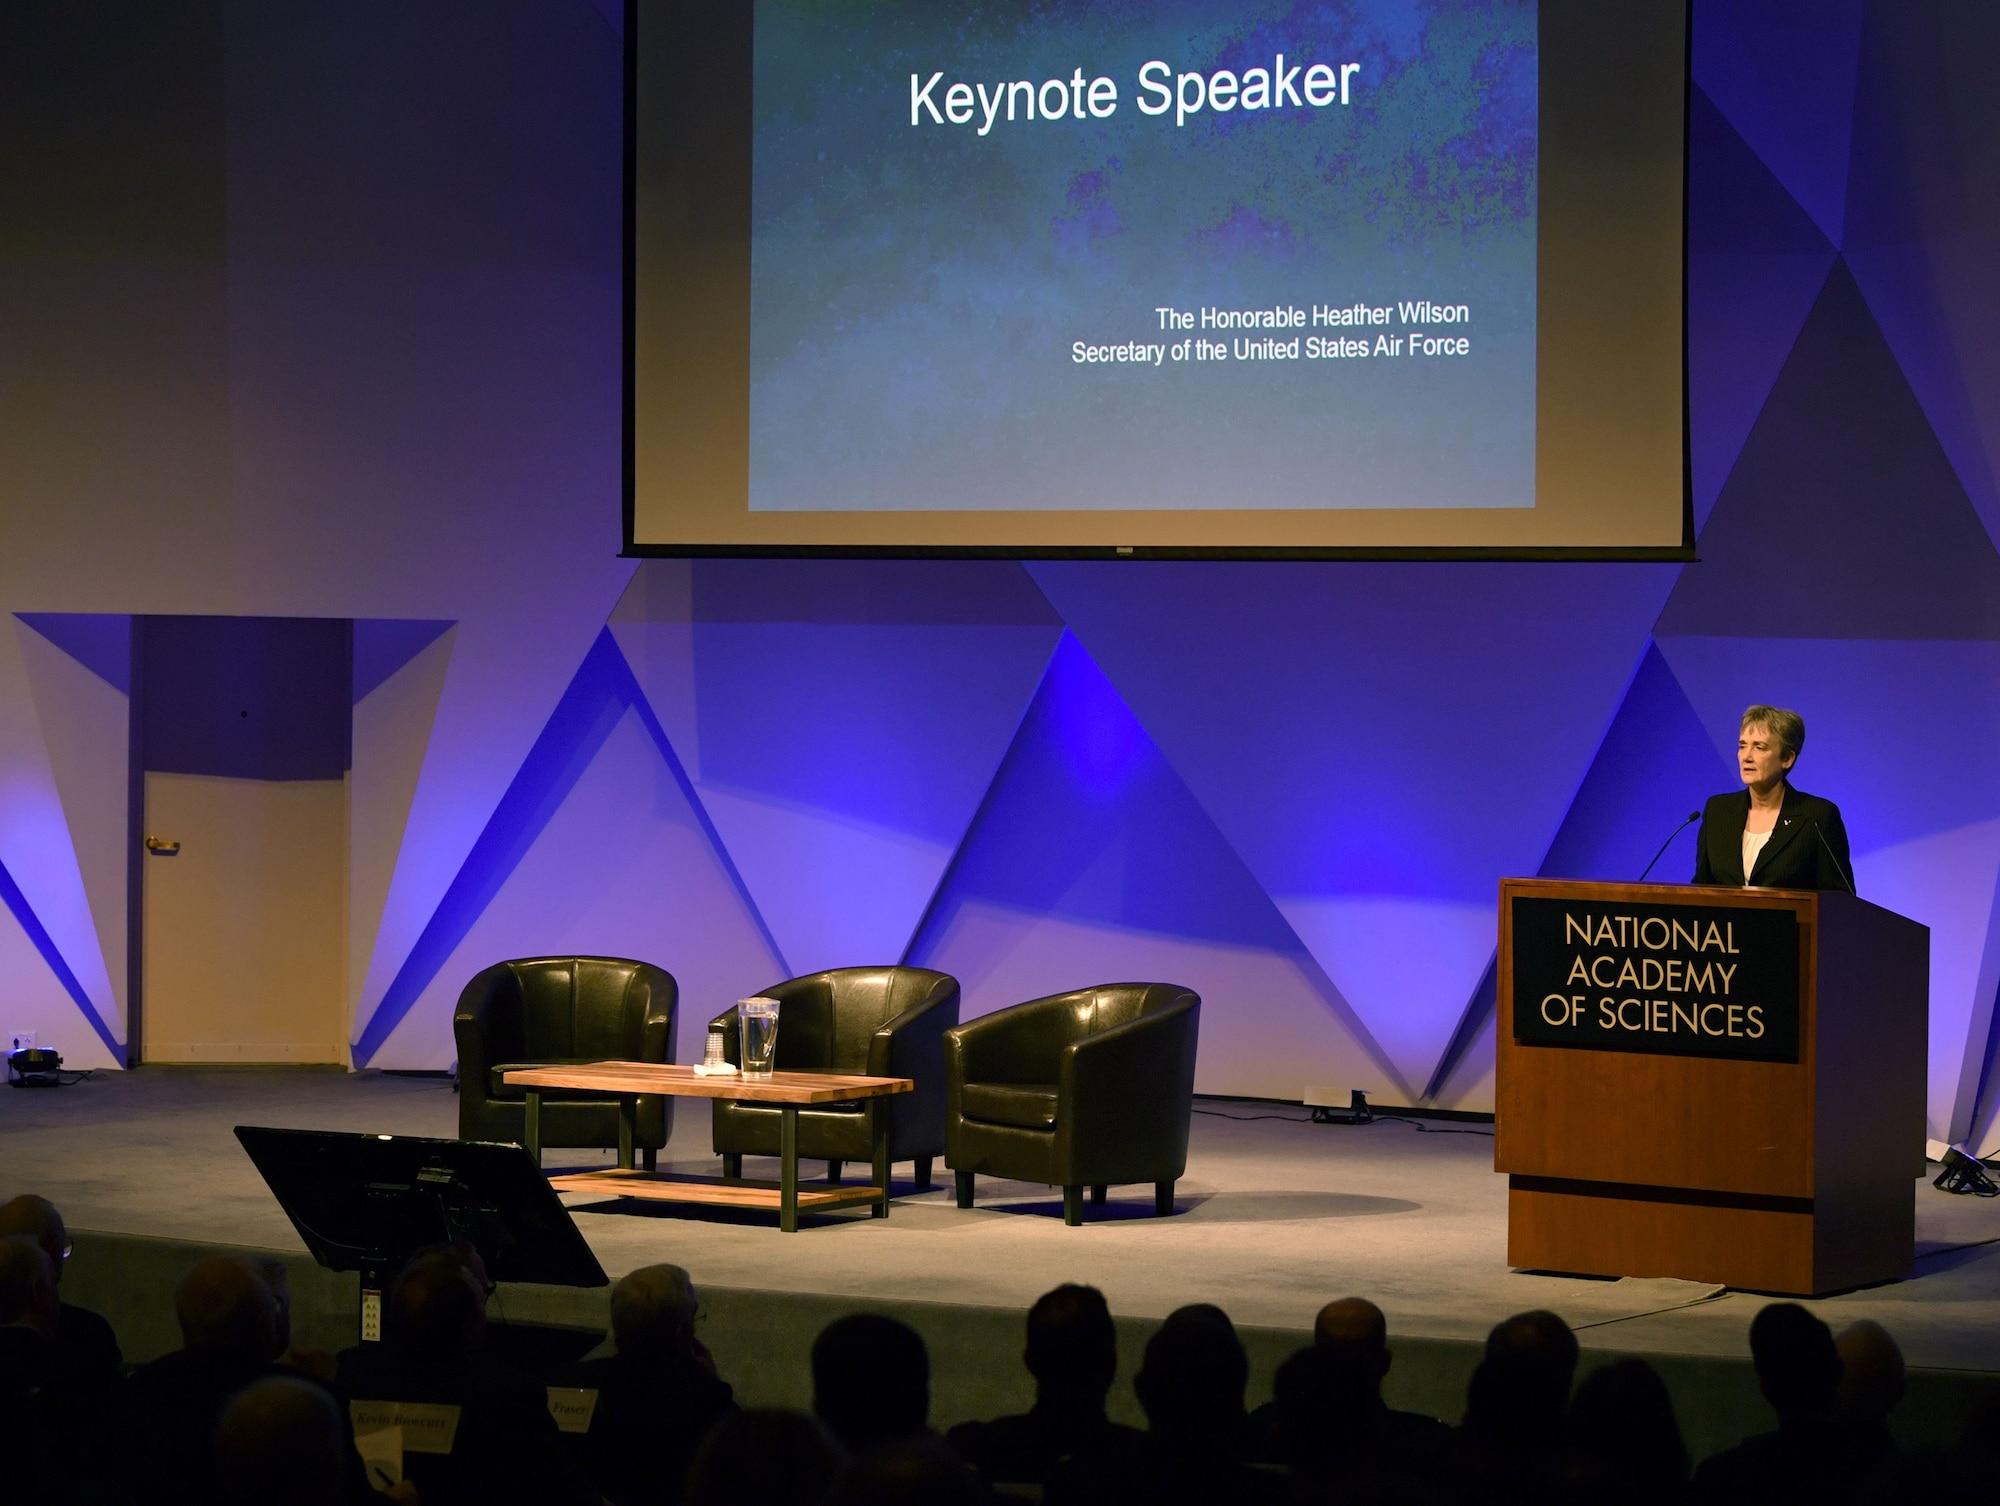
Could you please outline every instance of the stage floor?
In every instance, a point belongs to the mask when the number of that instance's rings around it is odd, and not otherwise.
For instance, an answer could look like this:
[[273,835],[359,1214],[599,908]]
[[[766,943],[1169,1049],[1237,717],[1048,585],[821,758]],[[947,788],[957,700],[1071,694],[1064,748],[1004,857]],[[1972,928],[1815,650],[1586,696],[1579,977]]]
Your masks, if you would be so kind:
[[[611,1275],[658,1260],[684,1264],[700,1284],[856,1299],[1021,1308],[1061,1280],[1097,1284],[1118,1314],[1153,1319],[1188,1301],[1216,1301],[1240,1323],[1299,1331],[1327,1298],[1353,1292],[1379,1302],[1398,1336],[1477,1340],[1502,1315],[1532,1307],[1554,1308],[1579,1329],[1584,1344],[1630,1352],[1743,1357],[1749,1320],[1767,1299],[1668,1280],[1589,1280],[1510,1272],[1505,1265],[1505,1180],[1491,1170],[1491,1140],[1467,1125],[1316,1127],[1298,1107],[1201,1100],[1175,1216],[1151,1217],[1151,1187],[1125,1189],[1076,1230],[1062,1225],[1059,1197],[1047,1189],[981,1180],[976,1210],[955,1208],[941,1167],[938,1191],[899,1199],[887,1221],[851,1211],[805,1221],[801,1233],[781,1236],[770,1216],[570,1198],[578,1224]],[[295,1251],[303,1247],[230,1133],[237,1123],[452,1136],[457,1103],[446,1080],[330,1071],[152,1067],[100,1076],[68,1089],[0,1093],[0,1197],[34,1189],[57,1201],[74,1229]],[[1920,1254],[1915,1278],[1813,1303],[1835,1326],[1866,1316],[1888,1325],[1915,1366],[2000,1372],[2000,1202],[1954,1197],[1914,1184]],[[705,1104],[681,1104],[664,1167],[714,1175]],[[598,1158],[551,1150],[549,1165],[605,1164]]]

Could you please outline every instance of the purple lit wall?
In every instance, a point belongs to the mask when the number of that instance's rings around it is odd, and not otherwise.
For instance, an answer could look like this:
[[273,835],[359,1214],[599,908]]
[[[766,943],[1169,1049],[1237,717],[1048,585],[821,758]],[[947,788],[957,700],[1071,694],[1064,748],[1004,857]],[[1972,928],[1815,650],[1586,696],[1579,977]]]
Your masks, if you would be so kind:
[[[683,1051],[711,1009],[795,970],[905,957],[957,973],[971,1012],[1110,977],[1169,977],[1204,993],[1203,1089],[1290,1097],[1319,1084],[1468,1108],[1491,1104],[1494,888],[1504,873],[1633,876],[1680,817],[1731,779],[1736,712],[1755,699],[1800,707],[1812,729],[1798,781],[1846,811],[1862,893],[1932,926],[1931,1134],[2000,1141],[1993,1007],[2000,979],[2000,111],[1984,84],[2000,57],[2000,22],[1986,5],[1790,0],[1697,7],[1691,138],[1690,373],[1698,566],[622,562],[617,559],[619,6],[582,0],[280,7],[211,2],[131,9],[125,27],[0,39],[5,145],[25,183],[0,240],[0,433],[0,609],[0,962],[18,1018],[88,1065],[124,1040],[124,805],[130,613],[353,618],[351,992],[358,1063],[446,1066],[451,1002],[466,976],[497,956],[570,948],[650,956],[683,982]],[[1685,878],[1693,850],[1683,835],[1659,871]]]

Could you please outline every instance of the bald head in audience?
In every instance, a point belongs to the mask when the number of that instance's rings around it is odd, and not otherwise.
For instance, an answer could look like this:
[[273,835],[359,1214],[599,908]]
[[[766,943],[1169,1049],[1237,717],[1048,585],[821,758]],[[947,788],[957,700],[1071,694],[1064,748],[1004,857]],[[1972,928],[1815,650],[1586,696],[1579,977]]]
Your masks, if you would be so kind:
[[0,1325],[32,1327],[52,1339],[56,1331],[58,1303],[53,1265],[37,1243],[26,1236],[0,1237]]
[[1353,1356],[1380,1381],[1389,1371],[1394,1357],[1387,1344],[1386,1318],[1378,1306],[1365,1299],[1350,1297],[1330,1302],[1319,1311],[1314,1324],[1314,1342],[1318,1348],[1337,1350]]
[[246,1257],[215,1256],[199,1261],[183,1279],[175,1294],[175,1308],[185,1347],[192,1350],[218,1350],[263,1364],[275,1360],[283,1350],[279,1305],[258,1267]]
[[330,1395],[320,1387],[294,1377],[272,1377],[255,1382],[237,1394],[226,1406],[216,1430],[214,1460],[219,1499],[228,1506],[335,1506],[343,1491],[346,1447],[338,1414]]
[[1531,1310],[1508,1317],[1489,1331],[1485,1352],[1487,1359],[1520,1366],[1523,1372],[1543,1382],[1564,1402],[1568,1400],[1579,1359],[1579,1346],[1568,1324],[1555,1313],[1544,1310]]

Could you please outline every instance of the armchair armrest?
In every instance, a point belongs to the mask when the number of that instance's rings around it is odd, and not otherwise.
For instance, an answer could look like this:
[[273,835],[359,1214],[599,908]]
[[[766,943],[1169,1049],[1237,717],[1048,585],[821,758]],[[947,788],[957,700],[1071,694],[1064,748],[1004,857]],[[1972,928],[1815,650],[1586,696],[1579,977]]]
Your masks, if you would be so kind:
[[1186,992],[1166,1008],[1073,1042],[1063,1051],[1058,1078],[1058,1121],[1078,1143],[1101,1142],[1176,1145],[1178,1160],[1184,1165],[1196,1055],[1200,998]]
[[674,1044],[672,1037],[678,998],[677,980],[663,970],[646,967],[637,972],[629,985],[637,995],[640,1008],[640,1060],[651,1063],[664,1063],[672,1060]]
[[957,1024],[961,993],[955,980],[939,979],[923,1000],[881,1025],[869,1040],[868,1074],[909,1078],[915,1084],[912,1092],[889,1100],[881,1110],[891,1116],[891,1123],[926,1137],[925,1146],[934,1145],[943,1127],[947,1100],[945,1058],[947,1033]]
[[488,1096],[490,1070],[496,1059],[488,1039],[487,1020],[494,998],[510,977],[504,966],[484,968],[472,978],[461,993],[454,1012],[453,1029],[458,1059],[457,1067],[460,1093],[474,1103],[484,1103]]

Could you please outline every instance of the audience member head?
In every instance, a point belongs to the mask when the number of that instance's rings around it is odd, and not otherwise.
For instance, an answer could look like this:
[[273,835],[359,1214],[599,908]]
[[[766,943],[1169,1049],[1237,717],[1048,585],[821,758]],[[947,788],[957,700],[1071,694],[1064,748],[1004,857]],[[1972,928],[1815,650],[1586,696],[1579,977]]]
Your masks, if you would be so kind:
[[1569,1412],[1571,1449],[1607,1483],[1672,1492],[1687,1481],[1690,1461],[1669,1394],[1657,1371],[1642,1359],[1631,1358],[1600,1367],[1587,1376],[1577,1390]]
[[1366,1349],[1345,1344],[1315,1345],[1295,1351],[1280,1367],[1274,1379],[1277,1445],[1282,1459],[1304,1475],[1318,1474],[1335,1464],[1359,1462],[1353,1445],[1379,1407],[1379,1375]]
[[875,1448],[855,1459],[844,1472],[829,1499],[829,1506],[973,1506],[987,1498],[976,1477],[942,1440],[921,1434]]
[[242,1390],[226,1405],[217,1428],[214,1456],[219,1499],[227,1506],[334,1506],[342,1498],[346,1445],[336,1406],[325,1390],[299,1378],[279,1376],[260,1380]]
[[1487,1358],[1518,1358],[1529,1368],[1546,1376],[1548,1381],[1567,1400],[1578,1364],[1579,1346],[1573,1333],[1561,1316],[1547,1310],[1531,1310],[1508,1317],[1489,1332],[1485,1351]]
[[684,1506],[815,1506],[824,1499],[839,1467],[836,1449],[818,1423],[803,1414],[789,1411],[755,1410],[734,1414],[715,1426],[694,1456],[683,1498]]
[[611,1328],[618,1354],[636,1359],[657,1360],[690,1353],[694,1344],[694,1327],[698,1309],[698,1297],[687,1272],[677,1265],[661,1264],[633,1270],[614,1284],[609,1298]]
[[385,1339],[405,1356],[425,1362],[450,1362],[465,1359],[478,1345],[485,1332],[487,1289],[479,1274],[471,1268],[457,1249],[440,1246],[418,1252],[401,1270],[390,1287],[385,1303]]
[[1101,1409],[1117,1371],[1116,1331],[1103,1294],[1095,1287],[1065,1283],[1040,1297],[1027,1314],[1024,1363],[1037,1382],[1038,1396],[1044,1401],[1090,1404]]
[[1773,1303],[1763,1308],[1752,1322],[1749,1336],[1753,1362],[1763,1394],[1784,1425],[1826,1418],[1833,1411],[1842,1376],[1842,1360],[1829,1327],[1797,1303]]
[[830,1323],[815,1340],[811,1354],[815,1414],[851,1454],[907,1437],[926,1429],[929,1409],[929,1364],[924,1341],[911,1327],[897,1320],[876,1314],[852,1314]]
[[1846,1327],[1836,1339],[1836,1349],[1843,1366],[1837,1397],[1838,1409],[1844,1419],[1857,1424],[1882,1427],[1903,1398],[1907,1379],[1903,1353],[1885,1328],[1870,1320],[1860,1320]]
[[57,1324],[58,1303],[53,1265],[40,1245],[27,1235],[0,1237],[0,1326],[27,1326],[54,1338]]
[[1573,1333],[1559,1316],[1541,1309],[1513,1315],[1490,1330],[1484,1356],[1469,1384],[1465,1429],[1487,1447],[1510,1452],[1551,1448],[1559,1441],[1579,1353]]
[[175,1293],[175,1310],[186,1349],[225,1352],[251,1363],[270,1363],[283,1351],[277,1302],[260,1269],[249,1259],[238,1256],[213,1256],[198,1262],[183,1278]]
[[23,1236],[38,1244],[50,1261],[56,1283],[59,1287],[70,1245],[64,1220],[53,1203],[37,1195],[22,1194],[0,1205],[0,1238]]
[[1386,1319],[1380,1308],[1364,1298],[1348,1297],[1327,1303],[1318,1313],[1314,1327],[1314,1342],[1318,1347],[1351,1351],[1373,1369],[1378,1383],[1390,1370],[1393,1357],[1387,1343]]
[[1245,1415],[1244,1398],[1248,1376],[1248,1359],[1230,1320],[1221,1309],[1209,1304],[1195,1304],[1175,1310],[1149,1340],[1140,1372],[1134,1377],[1134,1386],[1154,1436],[1198,1442],[1225,1434],[1240,1425]]

